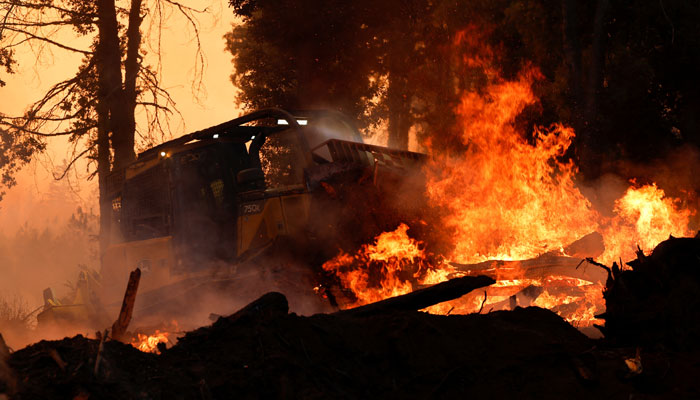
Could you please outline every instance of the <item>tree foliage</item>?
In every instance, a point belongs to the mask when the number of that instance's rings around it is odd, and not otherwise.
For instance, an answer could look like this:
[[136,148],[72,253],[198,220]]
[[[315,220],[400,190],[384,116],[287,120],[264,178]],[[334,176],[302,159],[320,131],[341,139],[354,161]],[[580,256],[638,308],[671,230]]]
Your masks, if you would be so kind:
[[234,83],[241,91],[238,100],[249,108],[276,106],[292,108],[304,108],[320,106],[333,107],[361,119],[366,123],[372,122],[370,115],[363,118],[366,105],[380,91],[379,72],[376,66],[366,61],[377,53],[378,39],[362,19],[369,11],[363,1],[353,2],[334,0],[323,2],[304,0],[295,2],[255,1],[232,1],[235,11],[246,23],[236,26],[226,37],[228,51],[233,52],[236,69],[232,77]]
[[536,65],[543,75],[534,88],[542,101],[526,111],[520,124],[546,124],[562,122],[572,125],[579,135],[576,150],[586,173],[592,176],[602,173],[608,159],[642,160],[656,157],[685,143],[699,144],[700,87],[697,76],[700,59],[699,3],[676,0],[643,3],[600,0],[589,2],[578,0],[516,0],[436,1],[420,0],[371,2],[361,0],[350,2],[306,0],[284,4],[263,0],[231,0],[233,11],[244,20],[227,37],[228,49],[234,56],[233,82],[242,90],[238,101],[252,108],[269,105],[308,107],[320,104],[345,110],[366,124],[383,117],[389,121],[390,139],[395,125],[396,145],[405,146],[409,126],[441,139],[444,151],[458,144],[450,139],[456,102],[462,90],[478,90],[486,77],[459,64],[463,53],[480,50],[455,46],[456,33],[470,29],[496,52],[494,61],[505,78],[514,76],[527,65]]

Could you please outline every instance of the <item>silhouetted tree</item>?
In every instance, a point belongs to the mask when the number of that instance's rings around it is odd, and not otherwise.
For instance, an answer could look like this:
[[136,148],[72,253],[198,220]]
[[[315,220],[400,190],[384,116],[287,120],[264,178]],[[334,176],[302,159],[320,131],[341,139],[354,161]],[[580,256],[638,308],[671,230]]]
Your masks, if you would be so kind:
[[363,0],[350,2],[337,0],[326,1],[308,0],[282,3],[262,0],[231,0],[235,14],[243,18],[243,24],[237,26],[226,36],[228,49],[233,55],[235,69],[232,80],[241,91],[237,101],[250,108],[277,106],[296,108],[333,107],[354,117],[365,127],[383,118],[388,119],[389,145],[403,148],[407,147],[409,129],[415,121],[413,113],[416,75],[425,59],[426,45],[424,37],[431,21],[424,16],[431,14],[431,2],[422,0],[374,2]]
[[[80,157],[87,157],[95,162],[99,182],[102,249],[106,246],[110,227],[111,205],[107,190],[107,175],[118,171],[135,159],[135,138],[137,131],[135,112],[137,106],[154,108],[142,137],[153,138],[153,134],[164,134],[160,121],[161,115],[171,113],[174,104],[166,91],[159,86],[157,73],[143,62],[141,25],[150,5],[154,10],[157,27],[162,23],[163,7],[171,7],[181,12],[189,23],[196,26],[193,16],[197,11],[172,0],[155,0],[144,3],[140,0],[128,0],[123,7],[112,0],[67,0],[47,2],[42,0],[1,0],[0,7],[4,15],[0,23],[0,38],[2,45],[0,52],[0,63],[11,73],[14,62],[12,48],[36,44],[82,55],[83,60],[74,76],[56,84],[39,100],[30,106],[23,116],[15,117],[0,116],[0,126],[5,129],[0,167],[3,172],[3,183],[7,185],[14,183],[11,176],[22,162],[28,161],[33,153],[44,149],[43,139],[47,137],[67,136],[73,145],[69,164],[61,177]],[[77,36],[90,37],[93,44],[88,48],[82,48],[68,42],[64,43],[57,41],[55,33],[63,27],[71,28]]]
[[372,122],[372,117],[365,116],[366,104],[381,91],[380,72],[372,59],[377,57],[379,41],[372,29],[362,18],[371,12],[366,1],[352,2],[337,0],[322,1],[307,0],[289,2],[234,0],[232,4],[235,14],[243,18],[243,22],[226,35],[227,48],[233,55],[235,70],[231,80],[241,91],[238,97],[239,102],[249,108],[276,106],[294,108],[332,107],[368,123]]

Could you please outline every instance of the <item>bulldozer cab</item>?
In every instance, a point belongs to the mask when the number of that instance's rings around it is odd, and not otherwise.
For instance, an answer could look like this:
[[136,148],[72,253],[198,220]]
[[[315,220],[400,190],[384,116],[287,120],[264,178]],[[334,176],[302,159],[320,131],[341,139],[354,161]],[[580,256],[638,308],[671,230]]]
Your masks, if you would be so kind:
[[142,271],[142,290],[147,290],[183,279],[214,271],[229,274],[232,265],[256,255],[281,235],[302,235],[309,215],[310,202],[307,172],[319,163],[319,156],[314,156],[312,149],[330,140],[347,140],[361,143],[361,136],[355,127],[341,115],[331,112],[290,112],[269,108],[165,143],[139,154],[138,159],[118,175],[112,177],[113,227],[111,245],[104,256],[102,272],[105,290],[115,287],[108,299],[117,300],[129,270],[139,267]]

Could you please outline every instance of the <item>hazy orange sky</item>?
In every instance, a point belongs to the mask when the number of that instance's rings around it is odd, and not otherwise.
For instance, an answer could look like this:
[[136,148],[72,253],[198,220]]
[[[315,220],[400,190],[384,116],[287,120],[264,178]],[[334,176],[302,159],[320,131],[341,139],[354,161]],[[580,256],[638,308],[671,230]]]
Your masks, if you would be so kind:
[[[199,15],[200,38],[206,62],[203,90],[196,100],[193,95],[192,80],[194,72],[195,33],[178,13],[173,11],[162,34],[162,86],[169,91],[182,115],[182,121],[177,117],[173,119],[173,137],[236,117],[240,113],[234,102],[236,91],[229,78],[233,70],[230,53],[226,52],[223,36],[235,21],[231,10],[223,0],[197,1],[189,0],[182,2],[198,9],[208,8],[209,13]],[[55,140],[49,143],[47,154],[41,156],[18,175],[18,185],[9,190],[0,204],[0,232],[10,233],[26,222],[36,226],[43,226],[58,217],[67,217],[79,205],[96,210],[96,180],[86,183],[80,178],[85,176],[85,166],[80,166],[72,178],[64,182],[54,182],[49,172],[66,158],[66,143],[62,140]],[[69,77],[75,72],[80,59],[73,54],[58,50],[42,53],[39,58],[35,52],[26,49],[17,53],[19,64],[15,75],[4,77],[8,85],[0,89],[0,112],[9,115],[21,114],[27,106],[38,99],[52,84]],[[85,47],[86,39],[76,39],[67,31],[58,35],[76,46]],[[147,47],[146,63],[156,64],[155,51]],[[142,26],[145,37],[148,33],[148,18]]]

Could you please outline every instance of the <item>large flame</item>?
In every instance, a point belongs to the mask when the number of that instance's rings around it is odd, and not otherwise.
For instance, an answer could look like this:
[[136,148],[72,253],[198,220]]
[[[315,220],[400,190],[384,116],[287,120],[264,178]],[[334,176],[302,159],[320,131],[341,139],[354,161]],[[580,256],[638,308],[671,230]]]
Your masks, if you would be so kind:
[[449,258],[462,263],[482,261],[488,259],[519,259],[530,258],[548,251],[559,249],[580,237],[595,230],[596,213],[591,210],[590,204],[574,185],[573,179],[576,169],[572,162],[563,162],[558,160],[567,150],[574,136],[572,129],[559,125],[535,130],[532,145],[515,127],[515,119],[525,107],[536,100],[531,89],[532,80],[537,74],[530,70],[515,81],[500,81],[487,87],[484,95],[466,92],[457,111],[460,120],[461,140],[465,148],[463,155],[449,157],[433,154],[432,162],[426,169],[428,176],[427,192],[432,203],[448,212],[441,224],[450,229],[455,249]]
[[[603,235],[605,251],[598,259],[606,263],[621,259],[630,260],[638,247],[647,252],[670,235],[688,235],[691,211],[682,208],[678,199],[669,198],[654,184],[639,186],[635,182],[615,204],[615,216],[608,218],[595,211],[573,181],[578,168],[566,156],[575,134],[571,128],[558,124],[547,127],[536,127],[530,135],[517,128],[516,119],[526,107],[538,102],[531,85],[541,76],[535,67],[528,67],[514,80],[503,79],[491,64],[492,53],[467,34],[458,35],[458,42],[472,41],[468,45],[477,49],[474,57],[464,57],[465,65],[470,68],[482,68],[489,81],[481,90],[465,92],[457,109],[459,140],[464,148],[461,152],[448,154],[434,149],[430,137],[425,144],[431,157],[425,169],[427,180],[426,191],[432,205],[442,210],[439,220],[429,221],[453,249],[449,255],[426,255],[425,246],[408,235],[409,226],[402,224],[394,231],[380,234],[373,244],[365,245],[355,254],[343,253],[323,266],[325,270],[335,273],[343,287],[352,293],[356,300],[342,306],[351,307],[406,293],[421,285],[437,283],[471,271],[455,270],[449,262],[475,263],[487,260],[526,260],[548,252],[565,256],[563,248],[585,235],[597,231]],[[500,262],[487,272],[499,280],[484,292],[473,293],[451,302],[430,307],[427,311],[437,313],[467,313],[533,305],[549,308],[577,326],[590,326],[595,320],[594,315],[603,309],[602,282],[555,274],[533,278],[516,262]]]
[[[401,223],[395,231],[382,233],[375,240],[374,244],[364,245],[353,255],[343,253],[323,265],[324,270],[334,273],[338,277],[343,288],[350,291],[355,299],[343,304],[342,308],[349,308],[408,293],[420,286],[438,283],[455,276],[465,275],[469,272],[457,270],[442,258],[427,254],[421,249],[422,243],[407,235],[408,226]],[[552,309],[577,326],[588,326],[593,323],[596,310],[602,303],[602,292],[599,284],[580,279],[555,275],[542,278],[524,278],[525,272],[517,263],[506,266],[497,266],[491,271],[482,271],[493,275],[498,281],[483,293],[473,293],[456,300],[427,308],[428,312],[440,314],[463,313],[509,309],[516,305],[521,306],[535,305]]]

